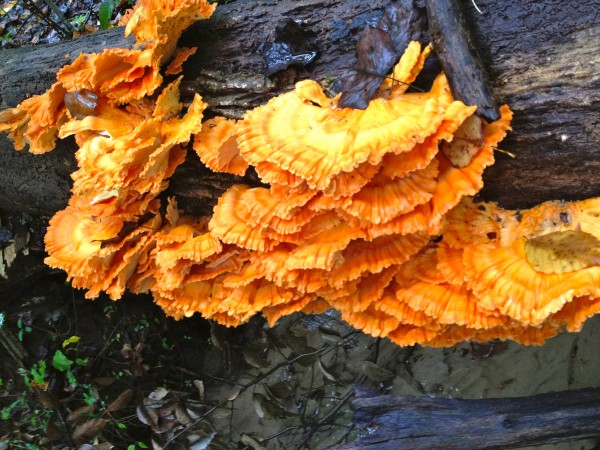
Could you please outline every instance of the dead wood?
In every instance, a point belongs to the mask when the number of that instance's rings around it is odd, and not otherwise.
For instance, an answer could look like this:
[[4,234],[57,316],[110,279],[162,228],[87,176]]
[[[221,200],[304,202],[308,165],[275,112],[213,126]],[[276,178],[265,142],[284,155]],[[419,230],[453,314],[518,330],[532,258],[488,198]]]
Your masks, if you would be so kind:
[[476,105],[478,115],[490,122],[500,118],[499,108],[491,90],[487,73],[476,51],[470,31],[464,15],[457,0],[426,0],[429,34],[434,49],[447,76],[454,98],[468,105]]
[[600,389],[584,389],[513,398],[473,399],[460,399],[423,397],[370,395],[363,390],[357,389],[356,396],[351,403],[355,424],[369,432],[348,445],[340,446],[336,450],[372,449],[383,450],[404,448],[416,450],[421,449],[497,449],[521,447],[600,437]]

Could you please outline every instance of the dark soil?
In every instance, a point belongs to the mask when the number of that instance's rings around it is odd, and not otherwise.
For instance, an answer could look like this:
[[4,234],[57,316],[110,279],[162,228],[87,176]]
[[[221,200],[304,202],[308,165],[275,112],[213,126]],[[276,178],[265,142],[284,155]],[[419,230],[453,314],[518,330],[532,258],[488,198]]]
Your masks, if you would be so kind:
[[[127,295],[116,303],[105,297],[87,301],[82,291],[73,289],[66,280],[66,275],[45,265],[42,241],[46,221],[25,215],[4,214],[1,218],[0,241],[3,262],[10,262],[6,279],[0,279],[0,448],[54,449],[163,448],[173,449],[202,448],[210,441],[210,449],[249,448],[325,448],[354,436],[347,401],[354,383],[361,383],[380,393],[390,388],[391,372],[376,365],[379,341],[357,333],[333,315],[311,316],[296,315],[285,319],[271,329],[259,318],[233,330],[195,316],[178,322],[168,317],[146,296]],[[368,377],[363,365],[369,363]]]

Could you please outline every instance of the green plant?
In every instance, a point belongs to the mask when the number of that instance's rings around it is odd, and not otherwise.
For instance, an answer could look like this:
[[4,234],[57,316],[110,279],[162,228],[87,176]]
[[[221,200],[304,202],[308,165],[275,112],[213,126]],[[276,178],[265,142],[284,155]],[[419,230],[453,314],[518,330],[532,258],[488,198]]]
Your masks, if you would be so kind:
[[74,29],[78,31],[81,31],[87,22],[89,18],[89,13],[83,13],[73,17],[70,21],[70,22]]
[[127,447],[127,450],[136,450],[137,448],[144,449],[148,449],[149,447],[143,442],[142,442],[139,441],[134,444],[132,444]]
[[18,339],[21,343],[23,340],[23,338],[26,333],[30,333],[32,331],[32,327],[28,326],[29,325],[24,324],[22,318],[19,318],[17,322],[18,332]]
[[161,346],[163,350],[170,351],[174,349],[174,344],[170,344],[167,339],[166,337],[162,337],[161,340]]
[[104,0],[101,4],[98,11],[98,15],[101,29],[105,30],[109,28],[109,23],[115,8],[117,2],[113,0]]
[[8,31],[2,35],[0,35],[0,41],[4,42],[5,43],[9,43],[13,42],[13,33],[10,31]]
[[134,327],[134,331],[138,332],[149,327],[150,323],[149,322],[146,318],[143,318],[139,320],[138,324]]

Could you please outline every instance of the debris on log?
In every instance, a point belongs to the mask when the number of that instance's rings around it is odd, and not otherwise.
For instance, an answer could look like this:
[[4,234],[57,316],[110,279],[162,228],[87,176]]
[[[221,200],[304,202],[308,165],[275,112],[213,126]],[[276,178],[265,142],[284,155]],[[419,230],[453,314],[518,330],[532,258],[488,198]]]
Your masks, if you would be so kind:
[[477,53],[470,34],[468,24],[457,0],[427,0],[426,4],[429,23],[429,35],[435,51],[447,76],[454,98],[460,100],[465,104],[478,106],[477,115],[491,123],[500,117],[499,107],[494,97],[486,71]]

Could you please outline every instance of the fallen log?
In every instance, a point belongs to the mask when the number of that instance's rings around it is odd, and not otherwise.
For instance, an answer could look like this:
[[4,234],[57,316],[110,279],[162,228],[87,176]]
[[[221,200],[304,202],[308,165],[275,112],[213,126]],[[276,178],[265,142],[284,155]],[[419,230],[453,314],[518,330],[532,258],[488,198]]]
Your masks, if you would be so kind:
[[416,450],[421,449],[496,449],[521,447],[600,437],[600,389],[585,389],[542,394],[525,397],[481,399],[465,399],[372,395],[358,387],[351,405],[354,412],[354,422],[360,429],[369,430],[367,434],[346,445],[338,446],[336,450],[372,449],[383,450],[404,448]]
[[[474,41],[490,75],[493,90],[500,103],[509,103],[515,112],[512,135],[502,143],[502,148],[517,154],[515,160],[498,153],[496,165],[487,170],[482,197],[498,201],[505,207],[526,207],[550,199],[581,199],[600,195],[600,181],[597,176],[600,161],[597,154],[600,144],[600,82],[595,73],[600,61],[597,49],[600,42],[600,17],[596,14],[595,1],[531,2],[520,0],[507,4],[485,0],[476,2],[484,14],[478,14],[468,0],[461,0]],[[380,14],[387,0],[369,2],[308,0],[293,2],[240,0],[220,7],[210,20],[196,24],[182,38],[181,45],[199,45],[199,51],[184,67],[185,92],[200,92],[210,104],[210,112],[238,118],[245,111],[292,87],[294,82],[304,78],[323,80],[334,77],[336,68],[354,65],[355,60],[354,43],[359,32],[369,20]],[[64,207],[69,196],[69,175],[74,169],[74,141],[65,141],[59,150],[41,157],[12,151],[11,143],[0,135],[0,208],[50,215]],[[43,91],[46,86],[36,71],[50,75],[69,59],[59,58],[59,54],[68,53],[73,57],[91,41],[103,43],[103,33],[58,46],[0,51],[1,102],[3,107],[13,106],[24,97]],[[270,78],[265,75],[266,68],[257,48],[270,37],[279,19],[292,17],[316,35],[320,56],[306,68],[287,70]],[[181,173],[176,173],[171,182],[177,194],[193,200],[208,212],[215,199],[225,188],[238,180],[228,176],[209,174],[184,165],[185,182],[176,182]],[[127,46],[132,44],[119,37],[119,30],[114,30],[109,46]],[[41,65],[33,66],[33,61],[44,61]],[[53,77],[45,76],[49,86]]]

